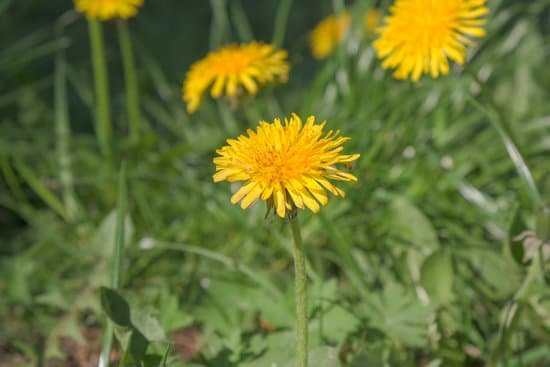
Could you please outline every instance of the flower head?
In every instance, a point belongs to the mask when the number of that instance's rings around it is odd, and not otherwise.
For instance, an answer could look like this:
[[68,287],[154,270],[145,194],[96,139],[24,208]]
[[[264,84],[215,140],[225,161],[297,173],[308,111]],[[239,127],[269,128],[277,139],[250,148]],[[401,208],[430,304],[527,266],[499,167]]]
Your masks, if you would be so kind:
[[245,209],[259,198],[267,202],[280,217],[284,217],[286,212],[298,208],[302,209],[306,207],[315,213],[319,211],[321,205],[326,205],[328,201],[326,190],[337,196],[345,197],[345,193],[328,180],[345,181],[357,181],[356,177],[335,167],[338,164],[346,164],[359,158],[359,154],[345,155],[341,154],[344,143],[351,139],[340,136],[340,132],[331,130],[323,135],[323,130],[327,122],[315,125],[313,116],[308,117],[304,125],[298,115],[294,114],[282,123],[279,118],[270,123],[262,121],[255,131],[249,129],[246,136],[242,135],[235,139],[227,139],[227,145],[216,151],[218,155],[214,160],[216,171],[213,177],[215,182],[226,180],[230,182],[243,181],[243,185],[231,198],[232,203],[240,202],[241,208]]
[[399,79],[405,79],[409,77],[414,81],[418,80],[423,73],[430,73],[433,78],[437,78],[441,74],[446,75],[449,71],[449,59],[463,65],[466,55],[466,46],[472,43],[471,38],[484,36],[486,31],[482,28],[486,21],[485,16],[489,11],[485,4],[487,0],[398,0],[391,8],[391,15],[385,18],[385,24],[379,31],[380,37],[374,44],[378,57],[384,59],[383,68],[395,68],[394,76]]
[[120,18],[125,19],[130,18],[136,15],[139,7],[143,6],[143,0],[73,0],[77,11],[84,13],[87,17],[92,19],[107,20],[115,18]]
[[231,98],[236,97],[244,92],[254,95],[258,92],[259,86],[275,81],[284,82],[288,79],[289,65],[287,61],[287,52],[271,45],[258,42],[253,42],[241,45],[231,44],[209,54],[204,58],[194,63],[187,74],[182,88],[183,98],[187,105],[187,110],[192,113],[197,110],[206,91],[210,88],[210,93],[213,98],[218,98],[224,95]]
[[312,31],[310,37],[310,44],[312,55],[317,59],[322,59],[327,58],[346,36],[349,30],[351,18],[348,12],[344,12],[338,15],[332,15],[321,21]]
[[[351,24],[351,18],[349,12],[344,12],[338,15],[331,15],[320,22],[313,30],[310,35],[310,46],[313,57],[317,59],[326,59],[344,39],[349,31]],[[363,18],[364,26],[364,31],[368,34],[374,34],[380,20],[381,14],[379,10],[375,9],[371,9],[365,13]]]
[[364,27],[367,33],[372,35],[375,34],[378,27],[379,26],[382,15],[381,11],[377,9],[372,9],[368,11],[367,12],[364,17]]

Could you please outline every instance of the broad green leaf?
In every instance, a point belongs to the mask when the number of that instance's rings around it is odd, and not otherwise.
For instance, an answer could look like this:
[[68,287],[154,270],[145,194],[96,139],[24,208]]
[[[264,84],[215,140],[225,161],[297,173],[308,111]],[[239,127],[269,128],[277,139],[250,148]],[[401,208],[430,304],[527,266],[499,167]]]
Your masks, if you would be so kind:
[[515,262],[503,256],[500,252],[496,252],[484,249],[479,249],[471,248],[465,255],[468,261],[477,275],[476,281],[481,282],[485,291],[487,296],[493,299],[501,300],[511,296],[516,291],[520,285],[521,274],[519,273],[519,269]]
[[125,299],[116,291],[112,289],[105,287],[100,287],[100,296],[102,308],[109,318],[116,324],[120,326],[127,327],[131,327],[132,325],[130,318],[130,309],[129,305]]
[[349,367],[371,367],[384,366],[385,362],[385,358],[384,357],[387,353],[388,345],[382,340],[367,340],[369,341],[364,341],[360,347],[352,357],[350,362]]
[[[104,218],[94,236],[92,239],[92,247],[100,256],[108,259],[112,259],[116,228],[116,210],[113,210]],[[128,246],[133,235],[134,229],[130,216],[127,214],[125,221],[125,245]]]
[[432,224],[422,211],[405,198],[401,197],[397,197],[392,202],[390,208],[388,221],[391,233],[400,238],[410,242],[421,250],[425,254],[432,252],[439,248],[439,242],[434,228]]
[[454,273],[452,261],[450,254],[443,250],[439,250],[425,259],[422,265],[421,270],[420,282],[427,292],[430,297],[430,300],[437,305],[446,305],[452,301],[454,297],[453,287],[454,277]]
[[423,346],[427,344],[428,321],[433,312],[432,307],[423,305],[419,302],[417,298],[400,285],[396,283],[391,283],[386,286],[382,292],[372,293],[365,301],[364,311],[370,325],[385,334],[392,339],[398,340],[405,344],[412,346]]
[[166,339],[166,334],[157,317],[158,312],[150,307],[148,308],[141,309],[132,305],[131,320],[133,326],[137,329],[145,336],[148,341],[161,341]]
[[137,366],[141,365],[141,363],[146,354],[147,346],[148,348],[149,343],[145,337],[140,331],[136,329],[132,329],[128,342],[128,343],[124,348],[124,355],[122,359],[122,365]]
[[[338,349],[333,347],[326,346],[322,346],[322,347],[311,349],[308,354],[308,365],[318,367],[340,367],[341,365],[338,356]],[[284,367],[291,367],[295,366],[295,361],[293,359],[284,364]]]

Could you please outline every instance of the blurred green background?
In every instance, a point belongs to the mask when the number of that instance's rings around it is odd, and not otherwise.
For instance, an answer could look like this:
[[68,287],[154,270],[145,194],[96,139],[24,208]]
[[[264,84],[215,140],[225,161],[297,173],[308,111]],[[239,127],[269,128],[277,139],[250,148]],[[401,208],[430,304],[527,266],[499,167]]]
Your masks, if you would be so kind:
[[[129,305],[133,326],[145,337],[137,348],[127,342],[132,330],[118,329],[112,360],[132,357],[147,366],[292,366],[294,310],[290,231],[282,220],[264,218],[265,206],[258,204],[245,212],[228,201],[235,186],[212,183],[214,150],[249,127],[297,112],[304,117],[312,113],[352,138],[346,149],[363,155],[352,169],[360,183],[344,185],[347,199],[335,199],[318,215],[300,212],[309,263],[312,367],[351,366],[550,366],[550,299],[547,262],[540,265],[518,235],[535,227],[535,209],[490,121],[496,114],[470,76],[457,66],[448,77],[414,83],[393,80],[390,72],[382,70],[371,46],[372,36],[354,32],[327,61],[313,61],[308,50],[308,33],[319,21],[344,4],[339,1],[292,1],[284,45],[292,66],[289,84],[267,89],[235,111],[225,103],[206,100],[196,114],[189,115],[181,98],[181,83],[189,65],[222,43],[246,41],[248,28],[256,39],[270,42],[280,1],[224,0],[201,1],[147,0],[135,19],[129,21],[138,68],[143,134],[138,142],[129,142],[120,55],[115,22],[104,23],[115,134],[115,164],[111,166],[100,156],[93,129],[93,83],[86,19],[73,13],[71,1],[0,0],[0,366],[96,366],[110,313],[100,301],[100,286],[108,286],[116,261],[113,257],[117,228],[116,209],[126,205],[122,296]],[[550,1],[489,1],[488,35],[470,50],[468,65],[485,84],[496,102],[496,109],[509,119],[529,168],[546,201],[550,200]],[[59,153],[58,106],[54,106],[56,59],[66,62],[67,103],[71,130],[66,154]],[[386,10],[391,1],[351,1],[346,4],[354,15],[379,6]],[[120,162],[126,161],[127,193],[118,190]],[[512,326],[503,322],[514,305],[519,306]],[[68,216],[68,195],[76,200],[76,214]],[[67,172],[74,178],[71,191],[62,182]],[[71,23],[64,28],[56,27],[62,16]]]

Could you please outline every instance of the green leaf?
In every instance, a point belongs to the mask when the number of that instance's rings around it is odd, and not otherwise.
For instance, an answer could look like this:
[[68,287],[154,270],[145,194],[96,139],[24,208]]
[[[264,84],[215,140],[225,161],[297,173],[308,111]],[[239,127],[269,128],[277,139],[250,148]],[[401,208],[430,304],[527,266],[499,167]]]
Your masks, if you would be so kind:
[[520,215],[520,210],[519,204],[516,203],[510,210],[511,214],[507,229],[507,233],[505,241],[507,247],[510,252],[511,256],[517,264],[524,265],[524,247],[522,241],[513,240],[524,230],[524,226],[521,220]]
[[167,360],[171,350],[172,349],[170,344],[168,344],[166,348],[158,365],[158,367],[166,367],[167,365]]
[[476,275],[476,281],[480,282],[487,296],[495,300],[502,300],[512,295],[517,290],[520,285],[521,277],[518,266],[511,260],[507,258],[500,253],[484,249],[471,248],[465,255]]
[[155,354],[148,354],[144,356],[142,360],[143,364],[144,367],[160,367],[162,362],[162,356]]
[[142,333],[149,341],[161,341],[167,338],[164,329],[161,325],[156,316],[158,313],[157,311],[149,307],[150,308],[141,309],[136,307],[132,307],[131,319],[132,325]]
[[69,217],[61,200],[38,178],[33,171],[21,162],[15,161],[17,171],[19,172],[21,176],[32,189],[52,210],[62,217],[65,221],[69,221]]
[[447,251],[440,250],[427,257],[422,265],[421,270],[420,282],[427,292],[433,302],[437,305],[448,305],[453,299],[454,294],[453,289],[454,273],[451,256]]
[[147,348],[149,343],[143,334],[137,329],[133,329],[131,332],[130,337],[127,344],[124,349],[125,350],[124,355],[122,359],[122,365],[139,366],[145,356]]
[[406,199],[402,197],[397,197],[391,203],[388,222],[390,225],[390,231],[396,236],[409,242],[423,250],[423,252],[430,252],[439,248],[439,241],[434,228],[429,219],[414,205]]
[[120,326],[127,327],[131,327],[132,325],[130,318],[130,309],[129,305],[125,299],[116,291],[112,289],[105,287],[100,287],[100,296],[102,308],[109,318],[116,324]]
[[[115,238],[116,236],[116,231],[117,211],[113,210],[105,217],[99,226],[92,239],[92,246],[97,255],[107,259],[112,259]],[[125,246],[128,246],[134,231],[134,228],[130,216],[127,214],[125,221],[125,226],[124,230],[125,236]]]
[[385,357],[387,346],[384,342],[384,340],[378,340],[372,340],[364,341],[359,350],[353,355],[349,365],[349,367],[370,367],[385,366]]
[[423,346],[427,344],[428,321],[433,312],[433,308],[421,304],[415,296],[408,292],[400,285],[396,283],[389,283],[382,292],[373,293],[365,300],[366,302],[364,309],[370,325],[382,332],[392,339],[396,339],[410,346]]
[[[338,349],[333,347],[323,346],[318,348],[310,350],[308,354],[308,365],[318,367],[340,367],[341,365],[338,356]],[[293,358],[285,364],[284,367],[291,367],[295,366],[295,362]]]

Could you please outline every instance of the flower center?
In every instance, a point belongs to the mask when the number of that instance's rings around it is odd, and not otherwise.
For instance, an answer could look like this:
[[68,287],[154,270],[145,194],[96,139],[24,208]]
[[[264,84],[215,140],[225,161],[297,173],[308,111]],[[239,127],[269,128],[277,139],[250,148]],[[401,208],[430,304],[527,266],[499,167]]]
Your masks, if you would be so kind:
[[220,55],[212,64],[212,71],[215,71],[216,74],[227,75],[233,75],[241,73],[249,67],[253,61],[250,55],[244,54],[241,52],[236,52],[230,49],[226,54]]
[[313,152],[306,149],[291,146],[286,149],[276,149],[257,155],[254,170],[262,179],[265,183],[271,185],[275,183],[283,183],[295,179],[299,179],[309,172],[311,168],[311,159]]

